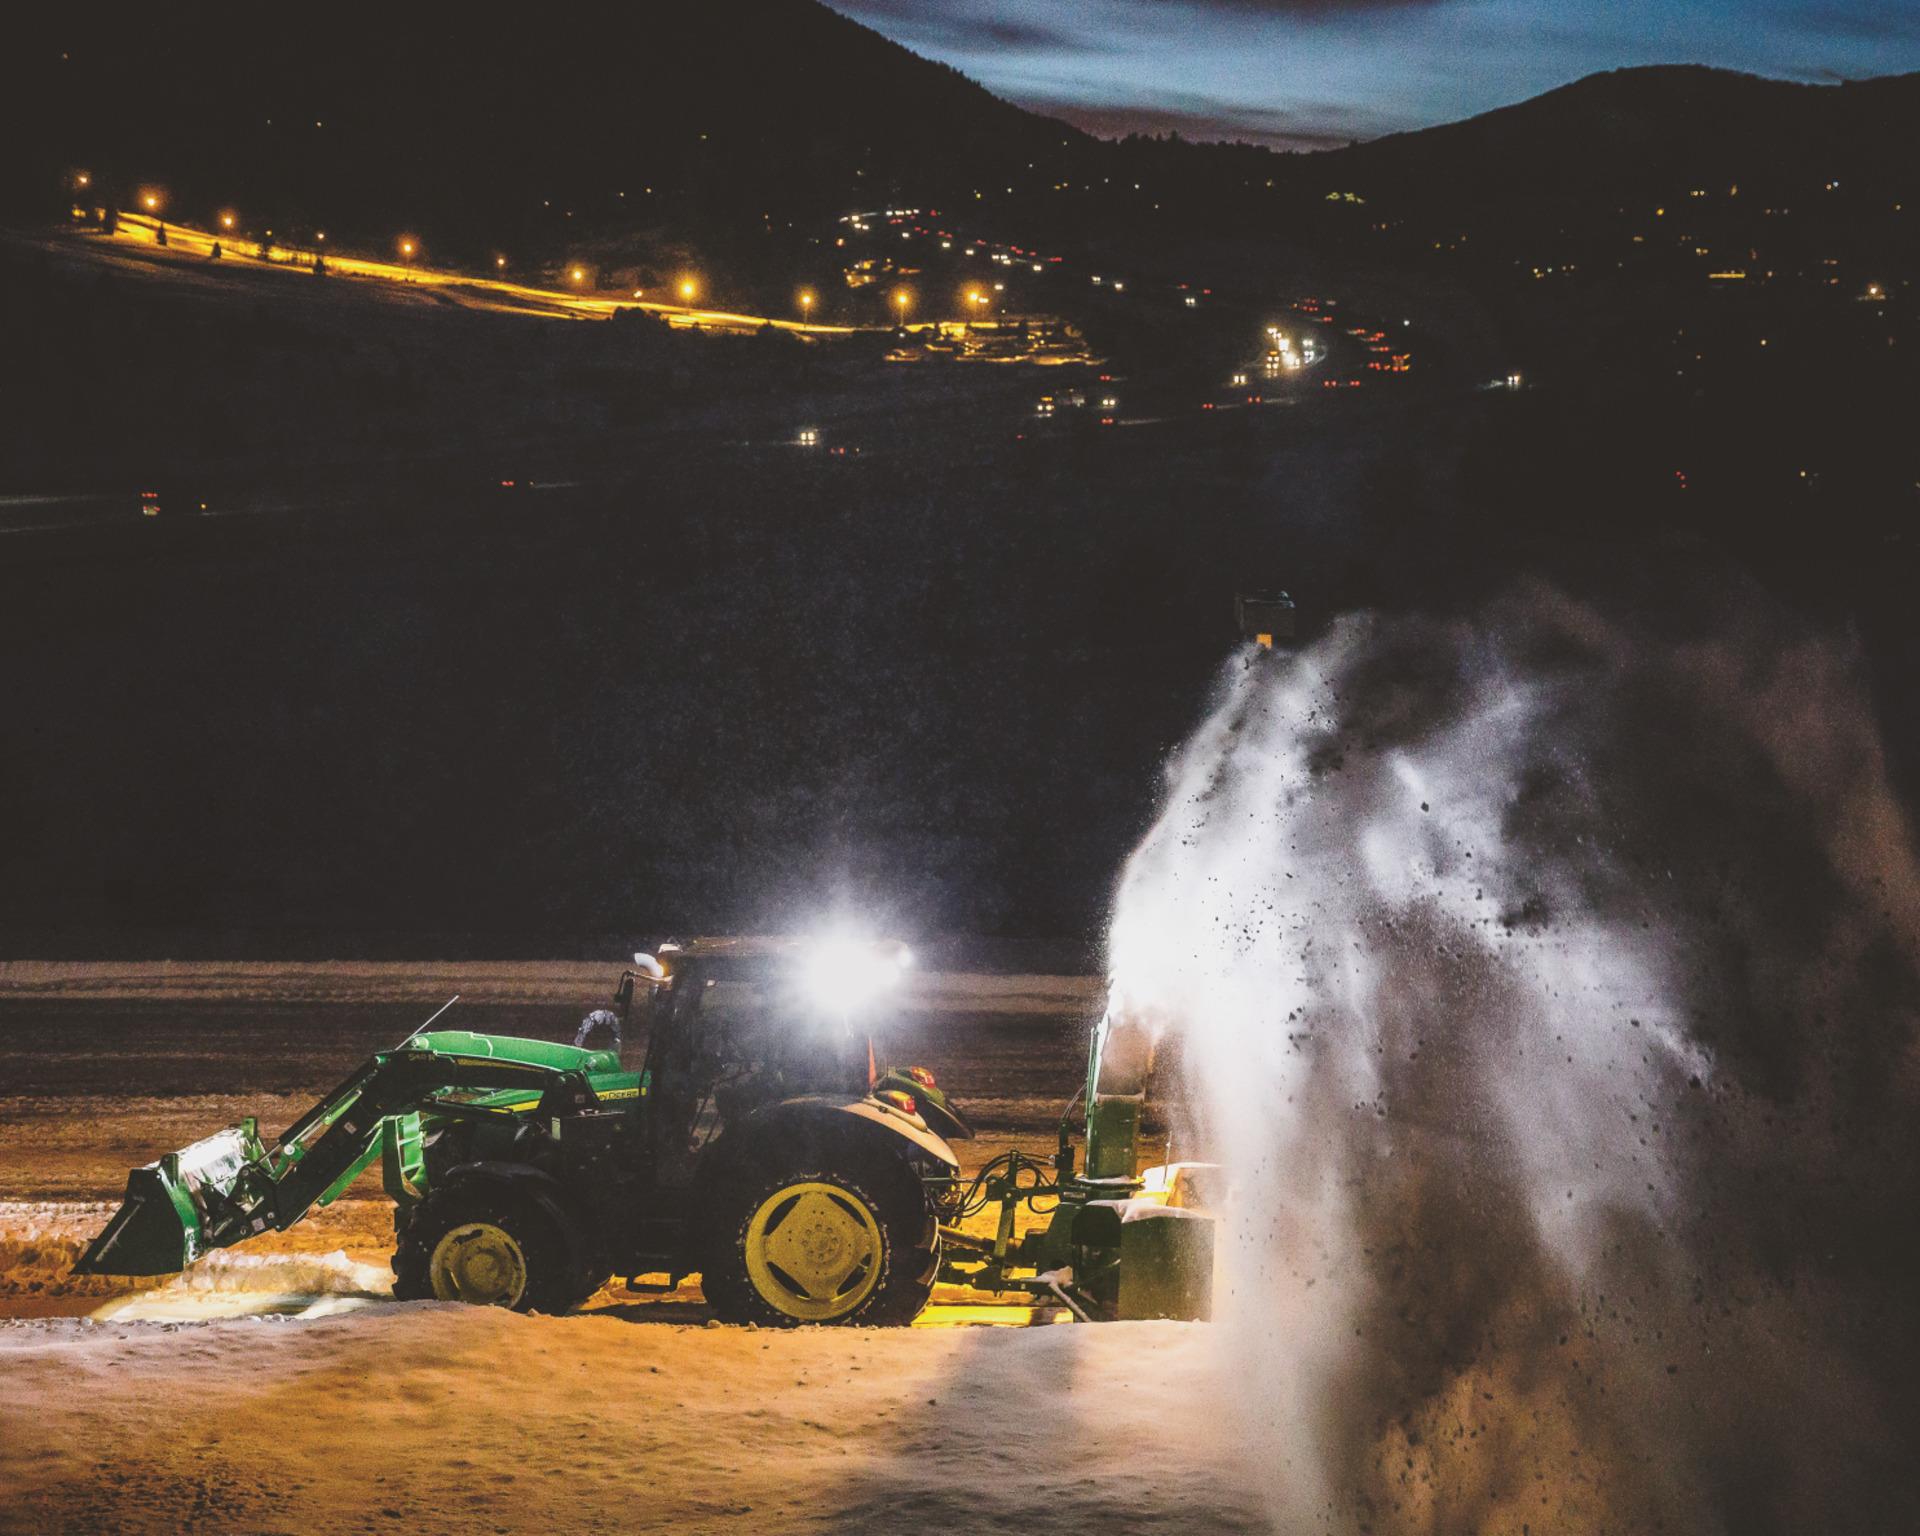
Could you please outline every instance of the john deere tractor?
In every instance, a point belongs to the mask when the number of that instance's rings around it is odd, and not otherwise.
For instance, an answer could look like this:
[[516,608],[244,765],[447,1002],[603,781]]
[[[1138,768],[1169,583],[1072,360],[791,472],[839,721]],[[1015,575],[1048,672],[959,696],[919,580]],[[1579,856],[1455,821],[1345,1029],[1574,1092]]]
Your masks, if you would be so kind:
[[973,1132],[926,1069],[885,1070],[863,1026],[908,958],[900,946],[707,939],[636,954],[614,994],[619,1017],[647,1036],[640,1072],[623,1071],[617,1052],[429,1027],[369,1059],[268,1146],[252,1119],[129,1173],[126,1202],[76,1266],[81,1273],[160,1275],[265,1230],[284,1230],[344,1193],[376,1160],[395,1207],[394,1294],[552,1312],[573,1308],[617,1274],[635,1291],[669,1291],[693,1273],[720,1318],[769,1324],[910,1322],[938,1279],[994,1293],[1024,1294],[1084,1319],[1208,1316],[1212,1273],[1211,1169],[1200,1164],[1138,1169],[1152,1040],[1137,1024],[1109,1015],[1093,1033],[1084,1096],[1084,1165],[1073,1138],[1071,1105],[1050,1159],[1008,1150],[963,1183],[951,1144]]
[[78,1272],[139,1275],[177,1271],[202,1254],[270,1229],[283,1230],[342,1194],[376,1159],[395,1208],[394,1294],[557,1312],[578,1304],[618,1273],[636,1290],[669,1290],[694,1272],[720,1318],[765,1323],[906,1323],[924,1306],[940,1265],[939,1211],[959,1166],[947,1140],[972,1132],[925,1071],[883,1072],[852,1011],[818,995],[876,993],[907,960],[899,946],[853,945],[822,952],[780,941],[723,940],[657,946],[622,976],[615,1005],[647,1038],[640,1072],[623,1071],[616,1052],[453,1030],[426,1030],[369,1059],[268,1146],[253,1119],[130,1173],[125,1204],[83,1257]]

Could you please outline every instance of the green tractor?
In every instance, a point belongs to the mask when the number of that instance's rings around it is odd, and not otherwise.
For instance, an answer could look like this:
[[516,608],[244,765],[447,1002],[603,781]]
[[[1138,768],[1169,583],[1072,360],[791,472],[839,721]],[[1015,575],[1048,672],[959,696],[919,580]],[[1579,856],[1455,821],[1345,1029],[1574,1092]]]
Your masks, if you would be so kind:
[[939,1204],[959,1166],[947,1140],[972,1133],[926,1072],[883,1073],[849,1012],[816,1002],[817,983],[875,995],[906,961],[899,946],[847,946],[824,955],[781,941],[724,940],[660,946],[623,975],[615,1000],[623,1018],[639,1011],[647,1042],[640,1072],[622,1071],[617,1052],[451,1030],[424,1030],[368,1060],[268,1146],[252,1119],[131,1173],[124,1205],[76,1266],[79,1273],[160,1275],[259,1232],[285,1229],[342,1194],[377,1160],[395,1208],[394,1294],[556,1312],[576,1306],[618,1273],[637,1291],[669,1291],[694,1272],[720,1318],[771,1324],[908,1322],[925,1304],[940,1264]]
[[[940,1280],[1066,1307],[1079,1319],[1207,1316],[1214,1222],[1206,1210],[1206,1168],[1137,1169],[1151,1045],[1144,1031],[1109,1017],[1094,1034],[1085,1091],[1085,1170],[1078,1169],[1069,1110],[1050,1161],[1008,1151],[963,1182],[951,1142],[973,1136],[965,1117],[924,1068],[881,1069],[872,1036],[853,1022],[876,1008],[909,959],[902,946],[741,939],[667,943],[635,957],[614,994],[618,1017],[646,1033],[642,1070],[624,1072],[617,1051],[427,1027],[372,1057],[268,1146],[251,1119],[130,1173],[124,1204],[76,1265],[76,1273],[157,1276],[267,1230],[284,1230],[342,1195],[376,1160],[395,1209],[394,1295],[560,1313],[580,1304],[616,1274],[636,1293],[668,1293],[693,1274],[720,1319],[774,1325],[911,1322]],[[991,1238],[966,1223],[994,1206]],[[1021,1206],[1047,1219],[1017,1233]]]

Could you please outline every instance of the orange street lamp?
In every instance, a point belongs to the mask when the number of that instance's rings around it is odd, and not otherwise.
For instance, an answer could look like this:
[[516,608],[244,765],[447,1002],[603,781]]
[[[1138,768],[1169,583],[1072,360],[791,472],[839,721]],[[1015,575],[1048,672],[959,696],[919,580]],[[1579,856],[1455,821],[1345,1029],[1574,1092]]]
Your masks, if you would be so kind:
[[399,254],[410,262],[417,252],[417,243],[414,238],[407,236],[402,236],[398,243]]
[[504,270],[507,265],[507,258],[503,255],[496,255],[495,260],[496,269]]
[[678,295],[684,303],[691,303],[696,296],[698,289],[696,280],[689,276],[682,279],[678,285]]
[[901,287],[894,290],[891,300],[899,315],[900,324],[904,325],[907,312],[911,303],[911,293],[907,288]]
[[236,223],[236,217],[230,210],[219,214],[219,223],[223,230],[232,230]]
[[76,187],[83,189],[88,187],[91,181],[90,174],[84,171],[76,173],[75,182]]
[[570,268],[568,275],[570,280],[577,284],[585,281],[586,273],[583,267],[577,265]]
[[158,211],[161,205],[160,195],[153,190],[143,191],[140,198],[141,206],[150,213]]
[[797,298],[798,305],[804,317],[808,315],[816,301],[816,296],[812,290],[804,288],[799,291]]

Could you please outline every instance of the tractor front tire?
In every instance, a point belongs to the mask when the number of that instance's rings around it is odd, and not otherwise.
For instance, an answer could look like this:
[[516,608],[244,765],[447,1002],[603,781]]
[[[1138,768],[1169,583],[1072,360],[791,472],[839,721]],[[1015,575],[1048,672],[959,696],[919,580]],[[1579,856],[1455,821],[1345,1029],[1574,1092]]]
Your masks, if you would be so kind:
[[394,1297],[401,1300],[434,1299],[505,1307],[518,1312],[564,1312],[580,1302],[582,1279],[568,1231],[539,1201],[501,1179],[471,1178],[431,1192],[416,1208],[400,1234],[392,1265],[395,1274]]

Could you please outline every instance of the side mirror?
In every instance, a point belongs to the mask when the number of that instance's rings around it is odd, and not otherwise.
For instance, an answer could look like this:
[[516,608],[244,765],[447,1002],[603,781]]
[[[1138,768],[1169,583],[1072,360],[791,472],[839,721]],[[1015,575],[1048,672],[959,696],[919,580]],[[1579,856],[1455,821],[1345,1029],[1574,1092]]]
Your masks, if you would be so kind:
[[633,956],[633,963],[639,971],[656,980],[662,979],[666,974],[665,967],[653,955],[643,952],[636,952]]

